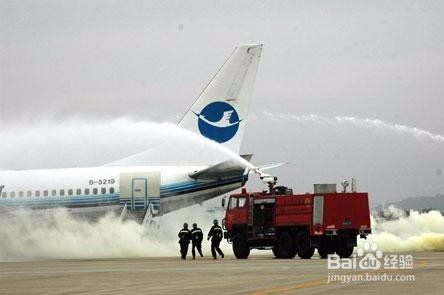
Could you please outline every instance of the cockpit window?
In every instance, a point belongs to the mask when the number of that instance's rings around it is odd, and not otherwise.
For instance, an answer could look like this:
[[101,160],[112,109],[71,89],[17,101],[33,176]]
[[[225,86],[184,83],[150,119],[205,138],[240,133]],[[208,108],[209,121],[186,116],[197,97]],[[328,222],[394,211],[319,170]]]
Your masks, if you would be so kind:
[[240,208],[244,207],[244,206],[246,202],[246,198],[244,197],[233,198],[235,197],[231,198],[230,199],[228,208],[231,209]]
[[237,198],[230,198],[228,208],[231,209],[235,209],[237,206]]

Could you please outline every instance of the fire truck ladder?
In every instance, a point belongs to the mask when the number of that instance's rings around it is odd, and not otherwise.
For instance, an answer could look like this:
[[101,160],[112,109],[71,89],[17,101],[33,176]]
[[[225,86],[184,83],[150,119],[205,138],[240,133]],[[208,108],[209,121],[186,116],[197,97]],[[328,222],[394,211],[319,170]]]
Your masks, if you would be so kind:
[[254,199],[251,195],[249,198],[248,221],[247,230],[248,238],[250,239],[254,238],[254,231],[253,222],[254,204]]

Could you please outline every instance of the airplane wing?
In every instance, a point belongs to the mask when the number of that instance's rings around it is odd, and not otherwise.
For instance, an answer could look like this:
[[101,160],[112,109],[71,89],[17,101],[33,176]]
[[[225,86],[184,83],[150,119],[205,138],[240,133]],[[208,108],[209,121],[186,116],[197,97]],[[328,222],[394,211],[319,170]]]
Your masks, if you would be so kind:
[[[263,171],[271,169],[282,166],[289,163],[285,162],[279,163],[274,163],[258,166],[251,170],[243,165],[237,161],[233,160],[227,160],[216,164],[204,169],[190,173],[189,176],[190,177],[197,180],[220,180],[233,177],[245,175],[243,174],[247,173],[251,173],[259,171]],[[244,159],[251,158],[252,155],[241,155]]]
[[233,177],[237,176],[241,176],[245,174],[247,168],[243,165],[237,161],[233,160],[227,160],[211,166],[202,170],[193,172],[189,174],[189,177],[193,178],[197,180],[219,180]]

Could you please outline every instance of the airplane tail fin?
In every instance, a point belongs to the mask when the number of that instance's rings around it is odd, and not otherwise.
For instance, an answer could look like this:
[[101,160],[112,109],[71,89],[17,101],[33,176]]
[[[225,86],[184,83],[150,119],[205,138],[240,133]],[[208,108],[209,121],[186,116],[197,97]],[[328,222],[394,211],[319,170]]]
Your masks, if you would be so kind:
[[242,45],[235,48],[232,54],[205,88],[191,107],[181,120],[179,126],[195,133],[200,134],[225,146],[234,152],[239,153],[252,94],[259,61],[263,44],[258,45]]

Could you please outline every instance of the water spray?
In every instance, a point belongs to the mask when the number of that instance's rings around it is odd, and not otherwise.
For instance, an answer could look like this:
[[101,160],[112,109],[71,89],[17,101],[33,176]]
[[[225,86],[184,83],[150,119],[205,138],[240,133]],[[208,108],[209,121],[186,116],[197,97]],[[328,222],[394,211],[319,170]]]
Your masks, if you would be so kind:
[[444,135],[436,134],[426,130],[414,127],[398,124],[392,124],[378,119],[360,118],[349,116],[337,116],[333,118],[324,117],[316,114],[304,115],[297,115],[278,113],[272,113],[265,111],[261,114],[271,119],[275,119],[292,120],[303,123],[306,122],[311,122],[323,125],[328,125],[337,126],[343,124],[348,124],[368,129],[374,129],[374,128],[386,130],[401,134],[405,134],[420,139],[428,139],[440,144],[444,144]]

